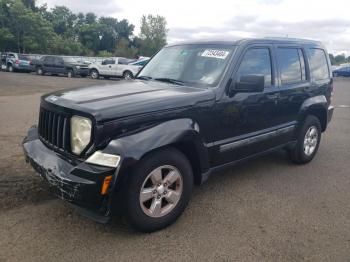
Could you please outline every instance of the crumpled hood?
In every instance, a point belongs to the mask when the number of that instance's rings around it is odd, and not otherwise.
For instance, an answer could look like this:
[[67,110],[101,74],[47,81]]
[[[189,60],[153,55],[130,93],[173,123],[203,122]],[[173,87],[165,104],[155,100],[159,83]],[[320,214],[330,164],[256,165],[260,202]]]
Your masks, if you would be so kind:
[[176,85],[155,81],[148,81],[136,80],[126,81],[114,82],[116,83],[60,91],[45,95],[42,99],[46,102],[67,108],[76,110],[93,115],[97,121],[106,121],[119,118],[148,113],[186,107],[190,107],[198,103],[213,101],[215,100],[215,94],[212,89],[196,88]]

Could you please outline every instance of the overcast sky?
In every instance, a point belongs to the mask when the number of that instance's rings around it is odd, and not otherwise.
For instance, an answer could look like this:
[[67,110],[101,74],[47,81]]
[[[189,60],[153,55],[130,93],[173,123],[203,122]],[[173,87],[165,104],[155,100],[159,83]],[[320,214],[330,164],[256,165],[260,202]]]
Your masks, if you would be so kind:
[[169,29],[168,42],[173,42],[192,39],[224,38],[233,39],[248,37],[280,36],[299,37],[320,40],[325,43],[330,52],[350,54],[350,0],[344,0],[216,0],[210,1],[178,0],[174,1],[158,0],[106,0],[102,1],[94,0],[37,0],[38,4],[47,3],[50,8],[56,5],[64,5],[76,12],[93,12],[100,16],[112,16],[119,19],[127,19],[136,26],[135,35],[139,32],[140,17],[144,14],[158,14],[166,17]]

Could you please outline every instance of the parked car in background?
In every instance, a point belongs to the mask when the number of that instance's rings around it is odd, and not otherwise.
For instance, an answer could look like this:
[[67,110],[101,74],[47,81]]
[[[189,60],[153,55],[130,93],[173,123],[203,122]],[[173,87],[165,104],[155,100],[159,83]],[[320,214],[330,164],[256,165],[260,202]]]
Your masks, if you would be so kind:
[[0,70],[6,70],[6,56],[7,54],[2,52],[0,55]]
[[122,77],[126,79],[132,79],[137,74],[141,67],[137,65],[130,64],[130,62],[136,61],[124,58],[123,58],[111,57],[113,58],[108,58],[104,60],[101,62],[94,63],[90,65],[89,66],[90,74],[91,78],[96,79],[97,79],[101,76],[105,78],[116,77]]
[[14,53],[12,52],[8,52],[10,53],[6,53],[2,54],[1,60],[2,68],[6,68],[7,71],[12,72],[20,71],[25,72],[31,72],[31,61],[28,55]]
[[148,63],[149,59],[148,57],[147,59],[143,59],[139,60],[129,63],[129,65],[131,65],[136,66],[140,69]]
[[38,75],[43,75],[47,73],[54,75],[65,75],[69,77],[81,76],[84,77],[88,76],[89,72],[88,65],[82,63],[78,63],[77,61],[70,57],[50,56],[44,56],[39,60],[33,61],[35,67],[35,71],[36,71]]
[[344,66],[339,68],[338,68],[334,70],[333,71],[333,76],[340,76],[349,77],[350,75],[350,66]]

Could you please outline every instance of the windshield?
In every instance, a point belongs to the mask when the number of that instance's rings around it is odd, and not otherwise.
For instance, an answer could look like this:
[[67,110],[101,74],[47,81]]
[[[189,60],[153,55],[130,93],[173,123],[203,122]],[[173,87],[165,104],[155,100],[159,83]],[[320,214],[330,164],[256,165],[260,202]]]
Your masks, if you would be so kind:
[[207,87],[215,86],[219,81],[233,51],[234,47],[229,45],[217,45],[195,44],[184,45],[172,46],[164,48],[151,59],[139,74],[137,78],[145,79],[164,80],[164,79],[177,81],[189,85]]

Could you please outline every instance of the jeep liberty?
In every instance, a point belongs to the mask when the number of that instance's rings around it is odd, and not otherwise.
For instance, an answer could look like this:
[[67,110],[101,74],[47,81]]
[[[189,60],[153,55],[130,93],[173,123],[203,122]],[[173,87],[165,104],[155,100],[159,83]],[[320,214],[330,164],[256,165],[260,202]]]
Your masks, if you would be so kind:
[[321,43],[307,40],[284,38],[265,38],[234,41],[214,41],[192,42],[168,45],[158,52],[137,75],[135,79],[110,84],[59,91],[42,96],[38,124],[30,129],[23,143],[26,159],[47,182],[58,196],[76,206],[82,214],[100,222],[107,222],[113,214],[122,213],[133,227],[144,232],[156,231],[173,223],[181,214],[189,202],[193,186],[202,184],[209,176],[222,169],[277,149],[286,149],[292,161],[298,164],[306,164],[314,158],[319,148],[321,137],[332,117],[333,111],[331,104],[333,84],[328,53]]

